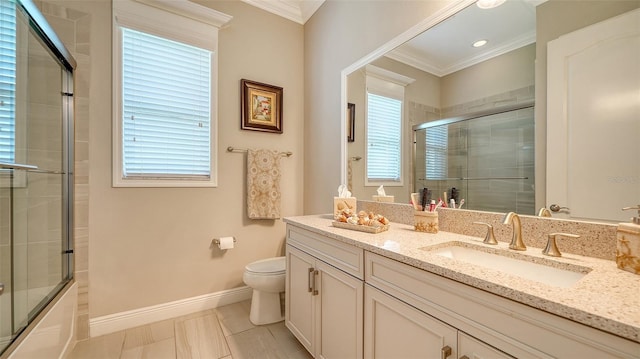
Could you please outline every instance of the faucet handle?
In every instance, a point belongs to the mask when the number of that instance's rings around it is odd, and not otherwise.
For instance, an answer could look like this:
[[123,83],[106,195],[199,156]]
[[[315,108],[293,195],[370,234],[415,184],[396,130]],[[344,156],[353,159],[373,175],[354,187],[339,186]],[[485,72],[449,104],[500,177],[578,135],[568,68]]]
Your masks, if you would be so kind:
[[485,222],[473,222],[473,224],[484,225],[487,227],[487,232],[483,241],[483,243],[488,244],[494,245],[498,244],[498,242],[495,237],[493,229],[493,226]]
[[543,254],[556,257],[560,257],[562,255],[557,246],[556,241],[556,237],[575,238],[580,238],[580,236],[578,235],[566,233],[552,233],[548,235],[548,240],[547,244],[545,248],[542,252]]
[[538,212],[537,216],[542,217],[552,217],[551,212],[545,207],[541,207],[539,211]]

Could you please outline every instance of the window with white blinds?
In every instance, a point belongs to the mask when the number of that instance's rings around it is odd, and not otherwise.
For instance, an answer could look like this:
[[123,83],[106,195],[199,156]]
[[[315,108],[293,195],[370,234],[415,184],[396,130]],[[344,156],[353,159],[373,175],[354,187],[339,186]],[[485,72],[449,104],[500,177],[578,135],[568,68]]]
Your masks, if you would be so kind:
[[113,28],[113,159],[112,183],[114,187],[217,187],[217,131],[218,31],[233,17],[188,0],[156,1],[119,0],[112,2]]
[[122,28],[122,81],[123,177],[159,178],[208,179],[211,174],[211,121],[211,51],[126,28]]
[[15,163],[15,114],[16,68],[16,23],[15,4],[10,1],[2,1],[0,4],[0,162]]
[[402,105],[403,101],[395,98],[383,96],[368,91],[367,96],[367,154],[366,158],[367,164],[367,182],[383,182],[385,183],[401,181],[401,155]]
[[425,165],[426,171],[425,178],[429,180],[440,179],[444,179],[448,177],[448,126],[446,125],[440,126],[430,127],[425,130],[425,146],[426,150]]

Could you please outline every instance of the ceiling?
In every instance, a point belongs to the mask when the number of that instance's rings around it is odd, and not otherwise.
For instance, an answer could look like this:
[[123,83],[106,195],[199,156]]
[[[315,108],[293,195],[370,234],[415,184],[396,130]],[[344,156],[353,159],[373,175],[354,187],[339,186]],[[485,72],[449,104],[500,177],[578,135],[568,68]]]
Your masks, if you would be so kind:
[[[460,12],[390,52],[385,56],[438,76],[443,76],[521,47],[535,42],[536,27],[536,6],[542,2],[529,0],[521,1],[510,0],[496,8],[484,10],[472,4]],[[476,49],[471,45],[475,42],[483,39],[488,40],[487,45]]]
[[[390,52],[385,56],[438,76],[446,75],[535,42],[536,6],[547,0],[508,0],[502,5],[492,9],[484,10],[472,4],[460,12]],[[246,3],[303,25],[326,0],[241,0]],[[480,48],[473,48],[472,43],[481,39],[489,40],[488,44]]]

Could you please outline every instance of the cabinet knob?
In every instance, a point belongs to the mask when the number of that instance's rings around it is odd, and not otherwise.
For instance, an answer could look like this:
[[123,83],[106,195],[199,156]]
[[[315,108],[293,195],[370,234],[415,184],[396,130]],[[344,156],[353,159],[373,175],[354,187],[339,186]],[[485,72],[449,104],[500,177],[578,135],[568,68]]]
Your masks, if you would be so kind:
[[449,345],[445,346],[441,349],[441,359],[445,359],[449,357],[452,353],[452,349]]

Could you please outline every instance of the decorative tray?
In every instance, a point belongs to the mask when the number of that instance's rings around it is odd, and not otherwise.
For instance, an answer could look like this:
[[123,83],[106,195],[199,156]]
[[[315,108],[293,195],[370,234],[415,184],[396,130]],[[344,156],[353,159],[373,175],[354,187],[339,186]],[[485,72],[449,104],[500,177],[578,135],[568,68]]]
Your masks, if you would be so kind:
[[389,224],[378,227],[374,227],[365,225],[361,225],[346,223],[345,222],[333,221],[332,224],[335,227],[353,230],[369,233],[378,233],[383,232],[388,230],[390,225]]

